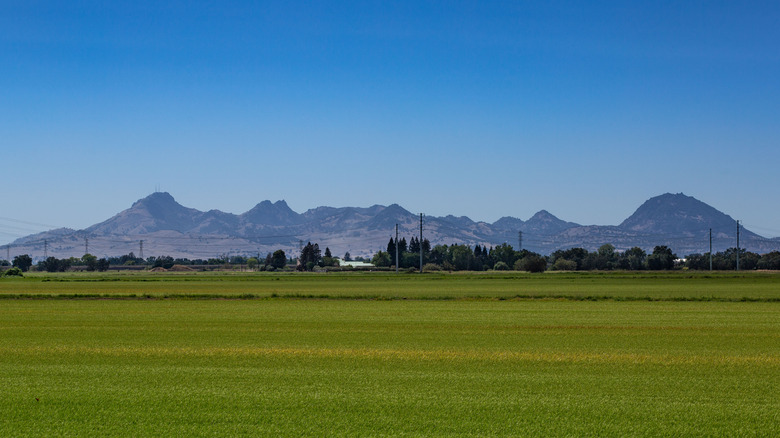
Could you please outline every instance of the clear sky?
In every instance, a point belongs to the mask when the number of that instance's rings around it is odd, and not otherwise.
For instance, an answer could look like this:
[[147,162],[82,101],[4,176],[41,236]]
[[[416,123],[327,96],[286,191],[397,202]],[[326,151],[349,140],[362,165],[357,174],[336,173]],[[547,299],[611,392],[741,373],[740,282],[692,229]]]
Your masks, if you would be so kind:
[[397,203],[412,211],[438,216],[453,214],[491,222],[505,215],[527,219],[540,209],[581,224],[617,225],[648,198],[668,192],[689,194],[742,221],[747,228],[769,237],[780,236],[778,189],[780,181],[780,3],[773,1],[516,1],[302,2],[142,1],[10,1],[0,2],[0,175],[0,244],[49,226],[85,227],[108,218],[160,187],[188,207],[243,213],[260,201],[284,199],[298,213],[317,206],[364,206]]

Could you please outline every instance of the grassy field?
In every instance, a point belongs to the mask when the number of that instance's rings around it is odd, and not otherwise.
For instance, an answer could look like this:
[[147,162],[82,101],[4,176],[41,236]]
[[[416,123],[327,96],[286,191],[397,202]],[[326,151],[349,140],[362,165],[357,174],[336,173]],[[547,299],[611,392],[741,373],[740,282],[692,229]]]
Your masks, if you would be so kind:
[[[21,280],[0,281],[0,293],[8,298],[24,294],[35,297],[84,294],[238,296],[278,297],[242,299],[0,299],[0,433],[4,436],[95,435],[147,436],[264,435],[370,436],[381,435],[440,436],[615,436],[638,435],[777,436],[780,431],[780,308],[777,276],[631,275],[454,275],[450,276],[322,275],[280,276],[217,275],[27,277]],[[521,294],[603,297],[593,302],[574,299],[493,299]],[[418,299],[334,299],[368,296]],[[651,296],[667,301],[627,300],[623,298]],[[285,298],[324,294],[333,299]]]
[[3,279],[0,283],[0,297],[61,296],[87,295],[98,296],[170,296],[211,297],[215,296],[357,298],[412,299],[515,298],[542,298],[644,300],[710,300],[733,301],[745,300],[780,301],[780,273],[774,272],[677,272],[658,272],[560,273],[531,274],[514,272],[502,273],[469,273],[412,275],[362,272],[350,273],[286,273],[282,274],[201,272],[193,273],[144,273],[128,272],[100,274],[78,273],[54,274],[29,274],[21,279]]

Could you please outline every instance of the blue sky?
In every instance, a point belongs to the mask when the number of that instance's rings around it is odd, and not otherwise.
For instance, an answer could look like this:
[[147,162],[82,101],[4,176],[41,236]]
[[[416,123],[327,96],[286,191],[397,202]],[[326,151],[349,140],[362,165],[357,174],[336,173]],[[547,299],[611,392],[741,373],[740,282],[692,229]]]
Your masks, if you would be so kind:
[[189,2],[8,1],[0,3],[0,132],[3,191],[0,212],[0,243],[52,226],[82,228],[104,220],[160,187],[187,207],[242,213],[264,199],[284,199],[298,213],[320,205],[359,206],[397,203],[414,212],[463,215],[490,222],[506,215],[526,219],[543,208],[563,219],[585,224],[619,224],[647,198],[668,192],[689,194],[743,221],[747,228],[766,236],[780,236],[780,205],[777,201],[780,125],[780,6],[775,2],[698,1],[694,2],[441,2]]

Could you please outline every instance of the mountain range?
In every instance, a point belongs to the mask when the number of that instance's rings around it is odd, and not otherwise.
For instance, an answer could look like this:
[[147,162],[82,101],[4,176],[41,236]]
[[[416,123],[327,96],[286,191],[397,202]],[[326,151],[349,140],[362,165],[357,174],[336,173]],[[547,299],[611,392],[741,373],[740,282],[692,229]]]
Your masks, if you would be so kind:
[[[215,210],[205,212],[182,206],[168,193],[156,192],[136,202],[129,208],[106,220],[82,230],[62,228],[19,238],[9,246],[15,254],[30,254],[38,258],[45,255],[61,257],[80,256],[86,251],[99,256],[115,256],[134,252],[135,256],[169,255],[174,257],[207,258],[229,255],[263,255],[280,248],[289,254],[297,254],[301,245],[309,241],[318,243],[322,249],[328,246],[335,255],[369,256],[386,247],[398,224],[400,236],[408,239],[420,234],[420,217],[398,205],[336,208],[324,206],[296,214],[284,201],[263,201],[247,212],[238,215]],[[719,251],[736,246],[737,223],[733,218],[690,196],[667,193],[648,200],[618,226],[582,225],[562,220],[543,209],[525,221],[512,217],[504,217],[492,223],[476,221],[464,216],[423,217],[423,236],[434,244],[459,244],[491,246],[507,243],[544,254],[560,249],[579,247],[593,250],[608,242],[621,251],[637,245],[649,252],[655,245],[667,245],[680,256],[709,250],[709,230],[712,229],[713,251]],[[761,253],[780,249],[780,238],[768,239],[742,228],[740,232],[740,247]]]

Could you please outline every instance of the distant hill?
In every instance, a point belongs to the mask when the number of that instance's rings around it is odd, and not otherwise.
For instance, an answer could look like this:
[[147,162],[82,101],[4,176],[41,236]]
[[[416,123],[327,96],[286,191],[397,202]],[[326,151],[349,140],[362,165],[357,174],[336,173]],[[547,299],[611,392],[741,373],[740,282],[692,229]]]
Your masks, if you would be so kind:
[[[182,206],[169,193],[153,193],[109,219],[82,230],[59,229],[24,237],[12,243],[12,253],[42,257],[44,252],[58,257],[81,256],[88,244],[91,253],[101,256],[109,256],[143,252],[143,256],[160,255],[203,259],[225,255],[262,255],[280,248],[291,254],[297,254],[299,246],[309,241],[319,243],[322,248],[329,247],[336,256],[348,251],[354,256],[368,256],[386,247],[398,223],[402,237],[419,236],[419,216],[398,205],[361,207],[317,207],[302,213],[295,212],[283,201],[262,201],[245,213],[237,215],[214,210],[204,212]],[[522,232],[523,248],[546,254],[558,249],[583,247],[591,251],[608,242],[620,250],[638,246],[649,251],[656,245],[667,245],[680,255],[708,251],[709,229],[713,230],[714,251],[736,246],[736,223],[733,218],[694,198],[683,194],[664,194],[648,200],[618,226],[585,226],[562,220],[542,209],[526,221],[512,217],[504,217],[491,224],[472,220],[466,216],[424,217],[423,234],[434,244],[459,244],[493,246],[506,242],[516,247]],[[766,239],[743,228],[740,245],[757,253],[780,249],[780,239]]]
[[[698,236],[712,228],[714,233],[726,237],[736,234],[736,223],[735,219],[692,197],[681,194],[671,194],[667,193],[650,199],[644,203],[628,218],[619,225],[620,229],[641,233],[659,235],[690,236]],[[746,235],[756,235],[745,230]]]

